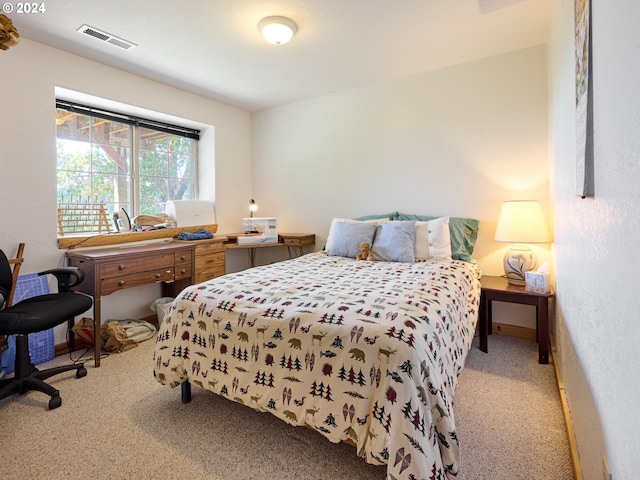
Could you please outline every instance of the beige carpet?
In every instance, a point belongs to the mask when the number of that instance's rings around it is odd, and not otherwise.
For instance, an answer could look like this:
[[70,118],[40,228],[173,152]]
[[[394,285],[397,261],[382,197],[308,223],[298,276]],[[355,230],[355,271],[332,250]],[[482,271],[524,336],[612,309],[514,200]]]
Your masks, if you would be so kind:
[[[63,374],[50,381],[61,391],[62,407],[52,411],[47,410],[48,397],[35,391],[0,401],[0,479],[97,479],[284,480],[294,479],[317,480],[383,480],[386,469],[369,465],[356,456],[354,447],[344,444],[333,444],[309,429],[292,427],[265,413],[260,413],[194,387],[191,404],[181,404],[179,391],[158,384],[152,377],[153,339],[126,353],[109,355],[98,369],[93,368],[93,362],[87,362],[88,376],[77,380],[73,373]],[[462,447],[462,469],[457,478],[462,480],[501,479],[569,480],[573,477],[566,434],[552,365],[537,365],[537,346],[530,341],[495,335],[489,338],[490,354],[478,351],[476,339],[460,381],[455,401],[456,420]],[[69,358],[59,357],[49,364],[63,363]]]

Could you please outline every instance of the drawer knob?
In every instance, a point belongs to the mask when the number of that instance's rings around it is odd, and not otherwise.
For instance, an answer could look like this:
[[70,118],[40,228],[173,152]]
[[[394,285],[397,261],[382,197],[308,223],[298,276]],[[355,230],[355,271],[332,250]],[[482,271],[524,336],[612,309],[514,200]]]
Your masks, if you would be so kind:
[[161,278],[161,274],[160,273],[156,273],[155,275],[155,279],[156,277],[157,279]]
[[183,261],[186,260],[186,256],[182,255],[184,256],[182,256],[179,258]]
[[120,264],[118,267],[119,270],[124,270],[126,268],[124,264]]
[[118,283],[119,286],[123,286],[125,285],[125,281],[124,280],[120,280]]
[[182,269],[181,272],[181,274],[185,274],[186,273],[186,269]]

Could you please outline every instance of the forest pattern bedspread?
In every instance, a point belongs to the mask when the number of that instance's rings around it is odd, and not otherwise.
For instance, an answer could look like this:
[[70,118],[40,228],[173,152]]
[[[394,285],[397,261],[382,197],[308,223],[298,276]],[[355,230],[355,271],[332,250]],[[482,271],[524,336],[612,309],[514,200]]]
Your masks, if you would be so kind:
[[457,381],[473,338],[478,316],[480,271],[475,264],[459,261],[436,261],[416,264],[360,261],[315,252],[295,259],[224,276],[186,289],[173,302],[159,330],[154,355],[154,375],[160,383],[176,387],[185,380],[257,410],[270,412],[291,425],[309,425],[333,442],[351,439],[357,446],[357,453],[373,464],[387,464],[387,479],[444,479],[456,474],[459,467],[459,443],[454,422],[453,401]]

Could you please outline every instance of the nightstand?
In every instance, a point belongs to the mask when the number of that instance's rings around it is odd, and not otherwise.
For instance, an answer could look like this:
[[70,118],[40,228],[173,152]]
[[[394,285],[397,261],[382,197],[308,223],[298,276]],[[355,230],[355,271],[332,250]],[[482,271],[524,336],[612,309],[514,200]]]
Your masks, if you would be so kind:
[[492,301],[531,305],[536,307],[536,335],[538,343],[540,364],[547,364],[549,360],[549,300],[555,297],[553,293],[541,294],[526,291],[524,286],[510,285],[506,278],[497,276],[481,276],[481,283],[480,312],[479,318],[480,338],[480,348],[483,352],[488,353],[488,336],[492,329]]

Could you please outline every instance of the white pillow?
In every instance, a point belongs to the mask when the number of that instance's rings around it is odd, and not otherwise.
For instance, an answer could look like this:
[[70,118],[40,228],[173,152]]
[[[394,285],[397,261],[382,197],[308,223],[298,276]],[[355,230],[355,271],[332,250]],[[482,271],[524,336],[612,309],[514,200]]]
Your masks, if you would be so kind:
[[415,261],[424,261],[433,258],[451,259],[451,246],[449,226],[449,217],[442,217],[428,221],[416,221]]
[[389,221],[389,219],[383,218],[370,220],[360,221],[352,219],[344,218],[333,218],[331,223],[330,228],[327,239],[325,245],[325,251],[331,255],[331,248],[334,242],[335,234],[335,227],[336,223],[340,222],[355,223],[374,223],[378,224],[385,223]]

